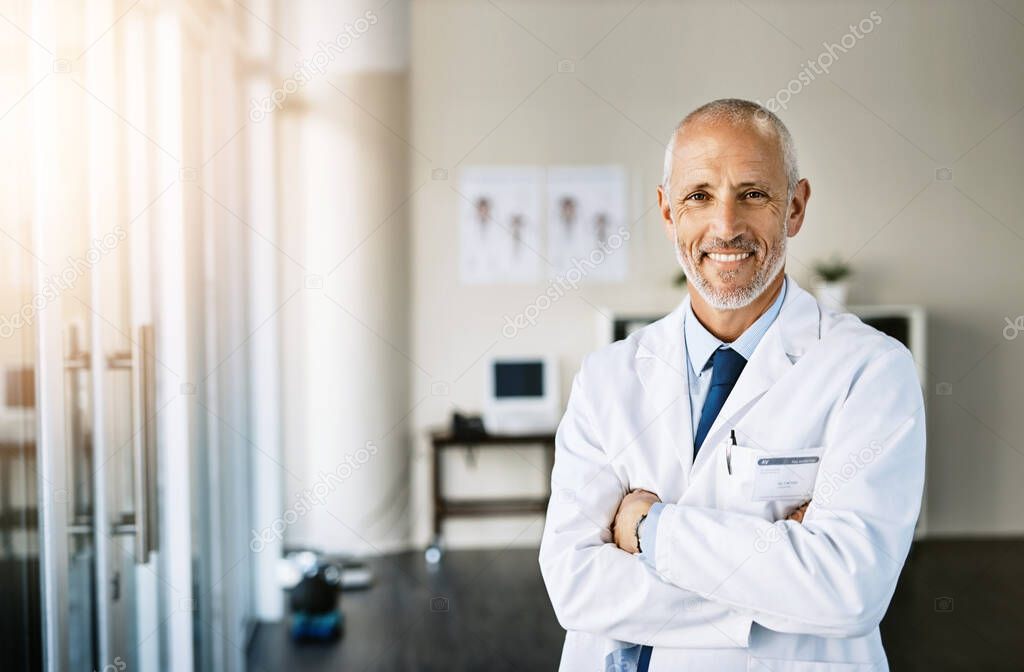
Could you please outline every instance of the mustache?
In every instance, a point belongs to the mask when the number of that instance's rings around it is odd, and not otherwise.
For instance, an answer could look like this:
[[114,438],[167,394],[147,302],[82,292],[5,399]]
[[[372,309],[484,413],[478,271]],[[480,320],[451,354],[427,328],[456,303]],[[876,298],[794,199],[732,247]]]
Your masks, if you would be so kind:
[[698,251],[702,254],[706,254],[712,251],[723,251],[746,252],[756,253],[760,249],[755,241],[743,239],[736,239],[729,241],[715,238],[704,242],[698,247]]

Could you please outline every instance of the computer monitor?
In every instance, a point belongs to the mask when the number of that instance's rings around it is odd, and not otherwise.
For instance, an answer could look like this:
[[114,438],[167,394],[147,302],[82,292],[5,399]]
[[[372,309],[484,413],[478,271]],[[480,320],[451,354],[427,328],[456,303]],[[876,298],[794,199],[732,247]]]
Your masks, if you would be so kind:
[[914,305],[873,305],[861,306],[853,305],[846,308],[865,323],[901,342],[911,353],[915,361],[922,386],[927,389],[926,369],[927,353],[927,327],[926,314],[923,307]]
[[558,374],[555,358],[551,356],[524,356],[520,357],[494,357],[488,362],[485,404],[484,409],[484,424],[487,431],[493,434],[528,434],[550,432],[556,428],[559,420],[560,397],[558,387]]

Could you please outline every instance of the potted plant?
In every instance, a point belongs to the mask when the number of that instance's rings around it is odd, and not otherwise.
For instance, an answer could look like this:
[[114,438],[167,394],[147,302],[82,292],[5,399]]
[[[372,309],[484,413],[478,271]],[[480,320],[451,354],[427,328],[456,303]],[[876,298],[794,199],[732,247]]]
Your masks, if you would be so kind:
[[814,270],[817,280],[814,290],[818,301],[827,307],[840,311],[845,311],[848,293],[848,283],[846,279],[852,274],[850,266],[836,253],[830,260],[820,261],[814,265]]

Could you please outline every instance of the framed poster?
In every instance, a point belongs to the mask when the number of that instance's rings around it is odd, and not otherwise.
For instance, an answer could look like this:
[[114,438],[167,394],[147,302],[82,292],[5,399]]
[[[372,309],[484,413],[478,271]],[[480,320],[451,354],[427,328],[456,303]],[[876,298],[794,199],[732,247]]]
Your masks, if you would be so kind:
[[500,167],[478,166],[464,168],[460,173],[459,192],[460,279],[464,284],[533,283],[543,279],[545,263],[543,255],[541,233],[543,170],[538,167]]
[[624,169],[618,166],[567,166],[549,168],[547,172],[547,252],[551,265],[549,272],[551,277],[563,276],[569,269],[576,268],[585,281],[614,282],[625,280],[628,268],[628,250],[625,244],[629,228],[626,218],[626,177]]

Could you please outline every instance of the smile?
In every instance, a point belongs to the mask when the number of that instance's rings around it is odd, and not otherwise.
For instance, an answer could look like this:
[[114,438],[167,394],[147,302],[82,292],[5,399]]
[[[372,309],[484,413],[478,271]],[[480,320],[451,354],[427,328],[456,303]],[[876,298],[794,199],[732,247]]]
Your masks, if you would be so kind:
[[741,261],[751,256],[752,252],[744,252],[746,253],[731,254],[711,253],[707,253],[708,257],[717,262],[732,262]]

